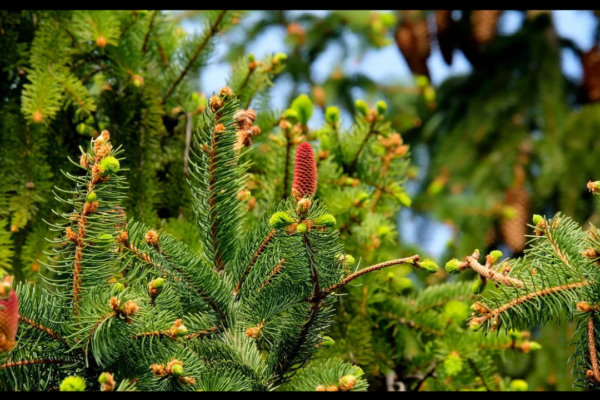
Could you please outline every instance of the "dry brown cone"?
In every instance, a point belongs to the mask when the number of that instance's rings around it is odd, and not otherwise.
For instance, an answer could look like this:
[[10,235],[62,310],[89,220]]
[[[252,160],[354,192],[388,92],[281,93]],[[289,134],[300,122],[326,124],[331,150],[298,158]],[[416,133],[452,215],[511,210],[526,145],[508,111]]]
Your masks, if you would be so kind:
[[529,220],[530,197],[527,191],[521,187],[513,187],[506,192],[505,199],[505,205],[513,207],[516,211],[516,215],[510,219],[507,218],[502,221],[500,229],[503,240],[512,251],[516,253],[521,252],[525,247],[527,239],[525,236],[527,233],[527,224]]
[[471,21],[473,36],[476,42],[480,44],[485,44],[490,42],[495,37],[497,25],[501,10],[473,10],[471,14]]
[[582,54],[581,59],[583,72],[582,85],[588,99],[592,102],[600,100],[600,48],[595,44],[590,50]]
[[395,33],[395,39],[401,53],[407,62],[409,68],[413,74],[429,76],[429,72],[426,62],[430,54],[430,40],[426,17],[420,10],[405,10],[403,14],[402,22],[398,26]]
[[455,44],[451,29],[454,23],[452,16],[452,10],[435,10],[435,15],[437,35],[437,41],[443,58],[447,65],[451,65]]

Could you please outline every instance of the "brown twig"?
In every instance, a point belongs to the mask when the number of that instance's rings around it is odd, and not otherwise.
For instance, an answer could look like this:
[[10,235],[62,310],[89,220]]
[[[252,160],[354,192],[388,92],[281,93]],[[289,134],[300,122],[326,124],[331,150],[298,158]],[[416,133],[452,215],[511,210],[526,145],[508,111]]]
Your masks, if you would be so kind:
[[153,27],[154,21],[159,11],[155,10],[150,20],[147,33],[146,33],[143,44],[141,50],[142,54],[144,54],[147,50],[147,46],[149,41],[149,37]]
[[118,313],[114,311],[101,317],[94,325],[91,330],[89,335],[88,336],[88,344],[91,340],[93,335],[100,325],[101,324],[109,318],[114,316]]
[[286,128],[285,132],[286,140],[286,148],[285,163],[284,170],[283,187],[282,200],[286,200],[289,195],[288,191],[289,169],[291,148],[293,144],[290,135],[290,130]]
[[575,289],[592,284],[594,282],[588,281],[584,281],[548,288],[527,294],[511,301],[503,306],[491,310],[484,315],[471,319],[476,323],[481,323],[510,309],[525,302],[534,298],[569,290]]
[[508,286],[518,288],[522,288],[526,285],[520,280],[503,275],[490,268],[491,264],[487,264],[483,266],[478,262],[479,252],[474,252],[472,256],[467,256],[467,262],[472,269],[481,276],[489,279],[495,282],[502,283]]
[[353,160],[348,168],[347,173],[351,175],[354,171],[356,167],[360,154],[363,150],[368,140],[372,133],[375,133],[374,129],[376,122],[374,119],[367,134],[361,144]]
[[330,293],[336,290],[350,282],[355,279],[365,274],[373,271],[382,269],[390,266],[402,264],[410,264],[414,266],[418,266],[419,255],[414,255],[409,257],[385,262],[368,267],[354,273],[350,275],[344,279],[339,283],[332,286],[324,290],[323,293]]
[[189,155],[191,144],[193,125],[193,120],[192,116],[190,112],[186,113],[187,120],[186,123],[186,130],[185,145],[183,163],[184,164],[183,168],[183,172],[185,176],[189,176],[189,171],[188,167]]
[[217,32],[218,27],[228,10],[223,10],[216,19],[210,27],[209,31],[203,41],[199,45],[194,53],[180,74],[168,90],[162,99],[162,103],[164,104],[166,100],[173,92],[178,85],[191,68],[193,64],[204,48],[208,43],[211,37],[215,35]]
[[211,333],[216,332],[218,328],[216,327],[211,327],[209,329],[197,332],[184,336],[185,339],[188,340],[196,338],[205,336]]
[[469,364],[476,374],[481,380],[484,386],[487,390],[488,391],[492,391],[490,387],[488,385],[486,381],[484,376],[481,373],[472,359],[468,359]]
[[19,315],[19,321],[23,323],[31,326],[42,331],[43,332],[49,335],[55,339],[59,341],[62,341],[62,339],[57,333],[50,329],[44,326],[43,325],[23,316]]
[[5,363],[0,365],[0,369],[1,369],[24,366],[30,365],[41,364],[50,364],[54,363],[56,364],[69,362],[69,360],[55,359],[34,359],[32,360],[27,360],[12,362]]
[[276,266],[269,274],[265,280],[261,285],[258,290],[259,291],[266,286],[267,286],[273,276],[280,271],[285,263],[286,259],[282,259]]
[[592,367],[593,376],[597,383],[600,383],[600,367],[598,361],[594,331],[594,319],[595,313],[591,312],[589,317],[588,324],[588,340],[590,352],[590,359]]
[[259,246],[248,265],[242,274],[239,281],[234,290],[234,296],[239,292],[244,281],[251,269],[255,264],[260,256],[265,250],[275,236],[277,230],[272,229]]

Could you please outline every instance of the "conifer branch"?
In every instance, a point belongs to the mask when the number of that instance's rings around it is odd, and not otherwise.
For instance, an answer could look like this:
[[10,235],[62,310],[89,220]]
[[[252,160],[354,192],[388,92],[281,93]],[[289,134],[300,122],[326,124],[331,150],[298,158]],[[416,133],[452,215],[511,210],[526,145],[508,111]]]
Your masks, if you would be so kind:
[[373,271],[382,269],[390,266],[402,264],[410,264],[418,268],[419,255],[416,255],[409,257],[385,262],[368,267],[354,273],[345,278],[339,283],[332,286],[324,290],[323,292],[328,294],[334,291],[347,284],[353,280],[365,274]]
[[190,334],[189,334],[183,337],[187,340],[190,340],[196,338],[203,337],[211,333],[213,333],[217,331],[219,329],[216,327],[211,327],[211,328]]
[[396,321],[412,329],[419,330],[432,335],[439,336],[444,334],[444,330],[439,330],[433,329],[423,325],[418,324],[413,320],[407,320],[406,318],[398,316],[390,312],[384,312],[383,313],[386,317]]
[[488,385],[486,381],[484,376],[483,376],[473,360],[469,358],[468,361],[470,366],[474,371],[476,375],[480,378],[484,386],[487,390],[488,391],[492,391],[490,387]]
[[209,31],[203,41],[199,45],[185,67],[178,76],[162,99],[162,104],[164,104],[184,77],[189,71],[197,58],[213,36],[218,32],[218,28],[225,15],[227,12],[227,10],[223,10],[216,19],[210,27]]
[[257,261],[260,256],[266,249],[269,244],[275,236],[277,230],[272,229],[263,241],[259,246],[250,262],[244,271],[234,291],[234,296],[239,292],[244,281],[251,269]]
[[0,369],[5,369],[9,368],[25,366],[39,364],[58,364],[70,362],[70,360],[61,359],[55,358],[39,358],[41,359],[25,360],[5,363],[0,365]]
[[183,164],[184,164],[183,171],[185,176],[189,176],[189,169],[188,167],[189,155],[191,144],[192,137],[193,123],[192,115],[189,111],[186,114],[186,131],[185,144]]
[[52,337],[58,341],[62,341],[62,339],[57,333],[52,330],[33,320],[19,315],[19,321],[23,323],[31,326],[47,334]]
[[155,10],[151,17],[148,28],[148,30],[144,38],[144,41],[141,50],[142,54],[143,54],[147,51],[147,47],[149,39],[149,37],[151,33],[155,19],[159,11],[160,10]]
[[507,311],[514,307],[526,302],[534,298],[580,288],[594,283],[590,281],[583,281],[581,282],[576,282],[569,284],[552,287],[529,293],[513,300],[495,309],[490,310],[489,312],[482,316],[473,318],[471,321],[479,324],[491,318]]
[[593,377],[600,385],[600,368],[599,361],[597,355],[596,344],[594,332],[594,320],[595,312],[591,312],[588,321],[588,339],[590,355],[590,360],[592,367]]
[[268,285],[268,284],[273,276],[280,271],[285,263],[286,259],[282,259],[276,266],[269,274],[258,290],[260,292],[261,289]]
[[490,268],[492,264],[486,263],[485,267],[478,263],[479,252],[474,252],[472,255],[467,257],[467,263],[476,273],[485,278],[487,278],[495,282],[502,283],[508,286],[518,288],[522,288],[526,285],[520,280],[503,275],[497,272]]
[[111,313],[103,315],[93,326],[88,336],[87,341],[89,343],[91,342],[93,335],[100,325],[105,321],[112,317],[117,315],[116,311],[111,312]]
[[361,144],[359,148],[347,170],[347,174],[351,174],[355,171],[359,158],[359,157],[371,135],[372,134],[376,132],[374,129],[377,120],[373,120],[371,124],[368,132]]
[[[74,316],[77,317],[79,309],[80,286],[82,277],[81,274],[81,263],[83,256],[83,251],[85,247],[84,239],[86,234],[86,217],[94,209],[89,205],[91,204],[86,202],[82,210],[78,223],[78,232],[76,238],[76,248],[73,267],[73,308]],[[94,186],[98,178],[98,175],[93,175],[88,186],[86,197],[94,190]]]
[[289,134],[289,129],[285,129],[286,143],[286,149],[285,160],[283,186],[282,200],[285,200],[289,196],[288,189],[289,171],[290,165],[291,149],[293,144]]

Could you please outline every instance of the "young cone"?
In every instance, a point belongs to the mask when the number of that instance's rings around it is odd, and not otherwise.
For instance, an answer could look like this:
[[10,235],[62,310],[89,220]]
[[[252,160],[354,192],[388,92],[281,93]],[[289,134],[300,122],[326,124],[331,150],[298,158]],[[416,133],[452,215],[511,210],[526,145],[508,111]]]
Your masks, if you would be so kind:
[[312,148],[309,143],[304,142],[298,146],[295,159],[294,174],[292,188],[292,194],[299,200],[304,197],[312,196],[316,193],[317,187],[317,169],[315,157]]

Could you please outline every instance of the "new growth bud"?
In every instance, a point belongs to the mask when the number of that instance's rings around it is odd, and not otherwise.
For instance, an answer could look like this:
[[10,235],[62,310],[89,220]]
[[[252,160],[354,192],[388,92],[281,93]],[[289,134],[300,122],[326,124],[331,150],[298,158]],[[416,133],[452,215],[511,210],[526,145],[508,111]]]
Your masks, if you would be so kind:
[[269,221],[269,225],[273,228],[274,228],[278,229],[283,228],[293,223],[294,222],[293,218],[287,213],[282,211],[281,212],[277,212],[272,215]]
[[381,116],[385,115],[385,114],[387,110],[387,103],[383,101],[378,101],[376,104],[376,110],[378,115]]
[[472,293],[476,295],[482,294],[487,285],[487,278],[475,278],[477,279],[473,282],[472,289]]
[[334,216],[330,214],[325,214],[321,216],[316,218],[313,222],[314,226],[320,227],[323,226],[327,227],[331,227],[335,226],[336,222],[336,220]]
[[369,113],[369,108],[367,104],[367,103],[360,99],[355,101],[355,106],[358,112],[364,117],[366,117]]
[[61,392],[72,392],[85,391],[86,383],[84,379],[78,376],[69,376],[62,381],[59,388]]
[[458,259],[454,258],[446,263],[445,268],[446,272],[450,274],[455,275],[460,273],[459,266],[461,262]]
[[429,259],[425,259],[425,260],[418,262],[418,264],[421,268],[423,270],[429,273],[436,273],[439,269],[439,268],[435,262]]
[[533,216],[533,223],[536,225],[543,221],[543,217],[541,215],[535,214]]
[[96,192],[92,191],[87,195],[86,202],[88,203],[92,203],[96,201],[97,197]]
[[307,225],[305,223],[301,223],[297,225],[296,229],[298,233],[305,233],[307,230]]
[[119,171],[120,167],[120,163],[119,162],[115,157],[110,156],[105,158],[103,158],[100,162],[99,166],[100,165],[102,172],[103,175],[108,175],[113,174]]
[[339,108],[334,106],[331,106],[326,109],[325,114],[325,120],[330,124],[335,126],[339,120],[340,114]]

